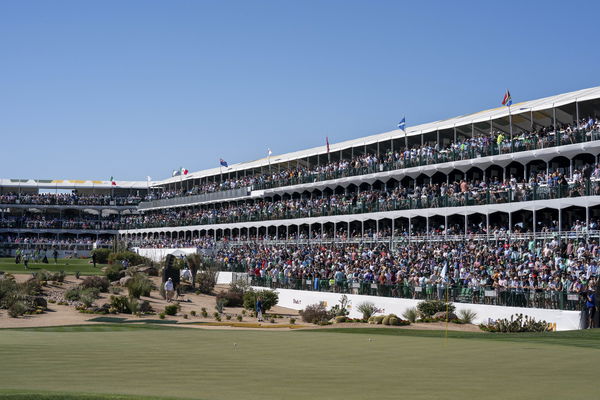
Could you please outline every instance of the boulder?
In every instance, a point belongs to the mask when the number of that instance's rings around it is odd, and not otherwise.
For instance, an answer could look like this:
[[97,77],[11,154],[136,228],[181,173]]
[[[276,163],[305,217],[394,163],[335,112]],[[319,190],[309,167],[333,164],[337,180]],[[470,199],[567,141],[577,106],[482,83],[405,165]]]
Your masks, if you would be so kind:
[[32,302],[33,306],[37,308],[38,307],[45,309],[47,309],[47,301],[44,297],[40,296],[36,296],[32,298]]
[[[444,310],[433,315],[432,318],[435,319],[446,320],[446,313]],[[453,313],[451,311],[448,315],[448,319],[449,321],[456,320],[459,318]]]
[[119,284],[122,286],[126,286],[127,282],[133,278],[130,276],[125,276],[119,280]]

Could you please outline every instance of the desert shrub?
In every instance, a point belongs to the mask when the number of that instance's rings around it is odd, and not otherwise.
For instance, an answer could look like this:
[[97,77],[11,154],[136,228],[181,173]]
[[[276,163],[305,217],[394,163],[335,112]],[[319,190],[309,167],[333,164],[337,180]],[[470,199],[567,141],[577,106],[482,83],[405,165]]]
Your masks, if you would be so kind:
[[131,313],[130,309],[129,308],[129,299],[125,296],[111,296],[110,299],[110,307],[114,312],[121,313]]
[[130,313],[133,314],[138,314],[140,311],[140,305],[139,300],[133,297],[129,297],[127,300],[127,307]]
[[390,318],[394,315],[392,314],[388,315],[386,315],[382,320],[382,325],[390,325]]
[[418,312],[416,308],[414,307],[413,307],[404,311],[404,312],[402,315],[404,318],[412,323],[414,323],[418,318]]
[[172,316],[176,315],[180,308],[179,304],[170,304],[165,306],[164,312],[166,315],[170,315]]
[[93,302],[95,300],[99,298],[99,289],[95,288],[86,288],[79,286],[67,290],[64,294],[65,299],[71,301],[81,301],[85,305],[89,307]]
[[368,320],[377,310],[377,309],[374,303],[370,302],[364,302],[360,304],[359,304],[357,308],[358,311],[362,313],[363,319]]
[[270,323],[275,324],[273,323],[277,323],[276,322],[274,318],[271,318],[270,321]]
[[347,322],[347,317],[342,315],[339,315],[335,317],[335,322],[338,323],[342,323]]
[[339,304],[337,304],[330,309],[331,312],[336,316],[347,316],[349,313],[348,306],[349,300],[347,296],[346,295],[342,295],[339,300]]
[[240,323],[243,319],[242,315],[237,315],[236,318]]
[[218,298],[216,299],[215,308],[219,314],[221,314],[223,313],[226,302],[226,300],[222,298]]
[[464,324],[472,324],[475,319],[476,319],[477,315],[477,313],[469,309],[462,309],[458,311],[458,321],[459,321]]
[[109,280],[105,277],[97,276],[89,276],[84,278],[80,284],[80,287],[85,288],[95,288],[102,292],[108,292],[108,287],[109,289],[110,284]]
[[225,302],[225,306],[230,307],[241,307],[243,304],[243,292],[233,291],[230,289],[226,291],[221,291],[217,294],[216,299],[217,301],[222,300]]
[[196,316],[197,314],[195,310],[191,310],[190,313],[191,316]]
[[122,268],[120,264],[113,264],[115,265],[111,265],[106,268],[104,273],[107,278],[110,282],[118,281],[120,278],[124,276],[124,271],[122,271]]
[[136,273],[127,281],[126,285],[130,297],[138,298],[138,299],[142,296],[150,296],[150,292],[155,287],[153,282],[144,274],[140,273]]
[[81,275],[80,271],[76,271],[75,274],[75,278],[79,280]]
[[221,315],[217,313],[216,312],[215,319],[216,321],[220,322],[221,320]]
[[141,302],[139,306],[139,312],[146,314],[153,313],[154,311],[149,301],[147,300],[145,300]]
[[209,270],[204,270],[202,271],[198,271],[196,275],[196,282],[198,286],[199,293],[208,294],[212,294],[213,291],[216,284],[216,280],[217,272]]
[[117,252],[111,252],[108,256],[108,260],[107,260],[109,264],[120,264],[124,260],[129,260],[130,265],[149,264],[150,260],[147,258],[141,256],[134,252],[128,251],[121,251]]
[[77,287],[73,287],[64,292],[64,297],[65,299],[71,301],[78,301],[80,297],[80,295],[81,289]]
[[160,314],[159,312],[159,317],[161,320],[165,319],[165,314],[166,313],[162,312]]
[[299,313],[302,318],[303,322],[318,324],[323,322],[327,322],[334,317],[334,314],[327,310],[325,304],[322,302],[307,306],[305,309],[300,311]]
[[61,271],[63,270],[49,274],[50,281],[59,282],[64,282],[66,275],[65,271]]
[[186,313],[184,313],[183,316],[184,319],[188,319],[188,314]]
[[110,286],[109,288],[109,292],[112,294],[119,294],[124,290],[120,287],[116,286]]
[[532,317],[521,314],[511,315],[510,319],[501,319],[485,324],[480,324],[480,329],[490,332],[503,333],[530,332],[544,332],[551,331],[552,329],[551,325],[545,321],[537,321]]
[[396,317],[390,317],[388,320],[388,325],[392,325],[393,326],[398,325],[399,319]]
[[12,318],[16,318],[23,315],[28,311],[28,308],[23,301],[15,301],[8,309],[8,315]]
[[272,290],[260,290],[256,291],[251,289],[244,293],[244,297],[243,308],[250,310],[254,310],[256,306],[256,299],[261,296],[262,300],[262,305],[265,312],[267,311],[277,304],[279,299],[278,293]]
[[79,300],[86,308],[91,307],[96,299],[98,298],[97,289],[84,289],[80,291]]
[[111,251],[110,249],[101,248],[99,249],[94,249],[91,254],[91,255],[95,254],[96,255],[97,263],[102,264],[107,264],[108,262],[108,258]]
[[447,303],[443,301],[435,300],[428,300],[420,302],[417,306],[417,309],[421,318],[425,319],[430,318],[435,314],[439,312],[446,312],[451,313],[455,311],[455,306],[451,303]]
[[290,318],[289,321],[289,323],[293,325],[294,324],[296,323],[296,319],[294,318]]

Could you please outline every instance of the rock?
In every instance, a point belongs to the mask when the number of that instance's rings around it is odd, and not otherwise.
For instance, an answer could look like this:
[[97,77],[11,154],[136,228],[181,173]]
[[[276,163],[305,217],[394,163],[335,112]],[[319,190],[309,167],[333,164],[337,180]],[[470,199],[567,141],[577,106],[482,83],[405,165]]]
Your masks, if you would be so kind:
[[34,307],[39,307],[45,309],[47,309],[47,301],[44,297],[40,296],[36,296],[32,298],[32,303]]
[[122,286],[126,286],[127,282],[133,278],[129,276],[126,276],[124,277],[119,280],[119,284]]
[[[437,319],[446,320],[446,312],[444,311],[442,311],[437,313],[432,316],[433,319]],[[448,319],[449,321],[456,320],[459,318],[453,313],[451,311],[448,315]]]

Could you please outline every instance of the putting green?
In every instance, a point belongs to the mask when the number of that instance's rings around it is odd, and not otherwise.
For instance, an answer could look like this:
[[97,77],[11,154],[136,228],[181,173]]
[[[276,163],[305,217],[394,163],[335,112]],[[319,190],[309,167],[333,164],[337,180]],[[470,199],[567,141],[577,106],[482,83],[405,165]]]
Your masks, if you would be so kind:
[[596,371],[599,366],[598,332],[586,332],[533,335],[450,334],[448,340],[439,332],[423,332],[386,329],[365,332],[353,330],[339,332],[322,330],[281,332],[277,331],[210,330],[156,326],[95,325],[84,327],[71,327],[0,330],[0,392],[12,397],[17,390],[56,392],[191,398],[198,399],[364,399],[368,398],[387,399],[587,399],[596,397]]
[[64,271],[69,275],[73,275],[78,271],[83,275],[97,275],[102,273],[101,268],[107,265],[102,264],[97,264],[96,268],[90,263],[90,259],[58,259],[58,262],[55,264],[53,259],[50,259],[48,264],[33,262],[29,261],[29,269],[25,269],[23,262],[16,264],[14,258],[0,258],[0,271],[15,274],[24,274],[44,270],[55,272]]

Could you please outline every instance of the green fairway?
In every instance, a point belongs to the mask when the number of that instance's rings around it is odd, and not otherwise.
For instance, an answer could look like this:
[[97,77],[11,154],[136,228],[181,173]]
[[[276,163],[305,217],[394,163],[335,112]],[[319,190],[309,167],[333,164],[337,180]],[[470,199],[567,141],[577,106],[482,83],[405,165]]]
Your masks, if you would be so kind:
[[116,399],[115,395],[170,397],[202,399],[399,399],[584,399],[595,398],[597,390],[595,381],[600,334],[596,331],[569,332],[538,335],[506,335],[450,333],[447,340],[442,333],[391,329],[334,331],[324,330],[282,332],[276,331],[208,330],[145,325],[140,327],[126,324],[100,325],[0,330],[0,397],[19,399],[28,397],[13,397],[24,391],[43,391],[47,397],[29,397],[55,399],[65,393],[108,394],[107,399]]
[[72,275],[79,271],[83,275],[94,275],[101,274],[101,268],[107,265],[102,264],[97,264],[96,268],[90,263],[90,259],[58,259],[58,263],[56,265],[53,259],[49,259],[49,264],[29,262],[29,269],[25,269],[23,262],[16,264],[14,258],[0,258],[0,271],[16,274],[30,273],[43,270],[51,271],[55,272],[60,271],[65,271],[68,275]]

